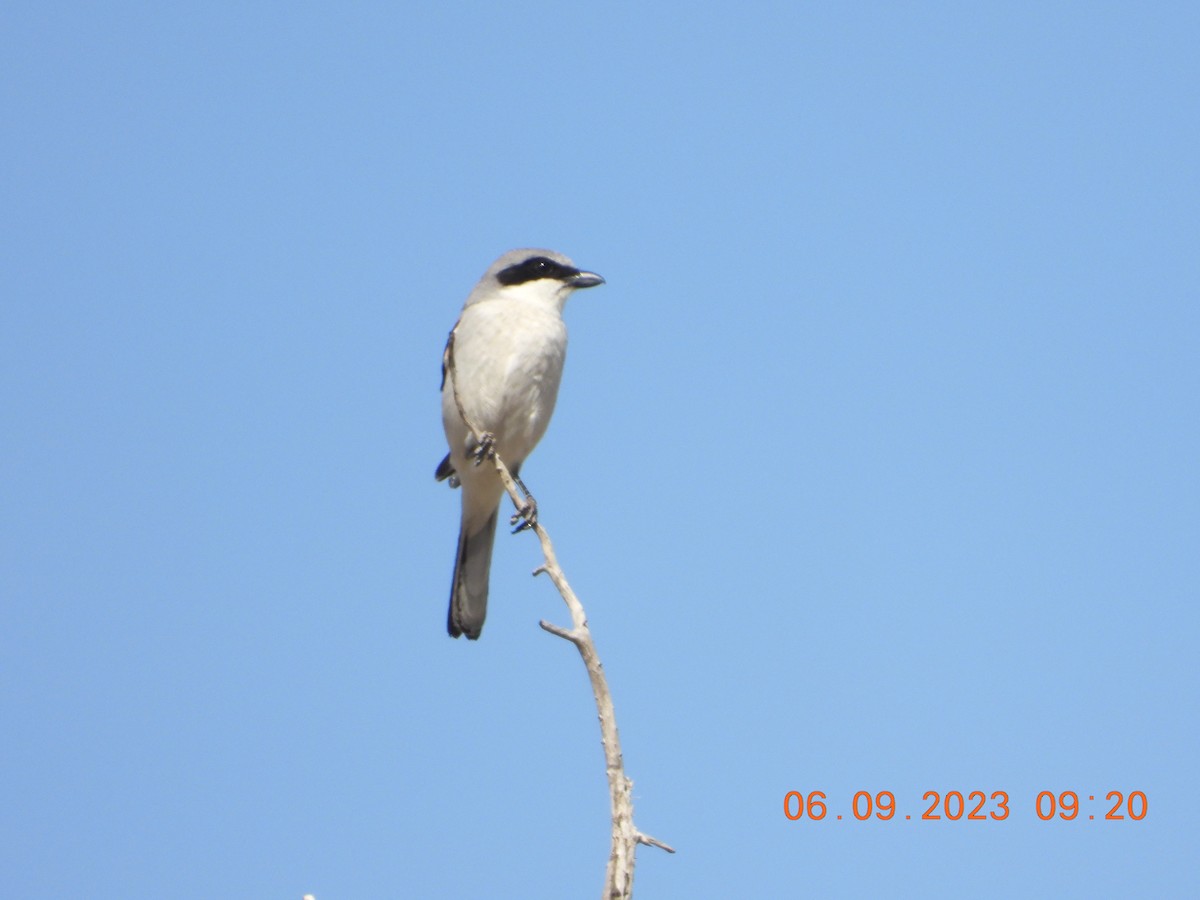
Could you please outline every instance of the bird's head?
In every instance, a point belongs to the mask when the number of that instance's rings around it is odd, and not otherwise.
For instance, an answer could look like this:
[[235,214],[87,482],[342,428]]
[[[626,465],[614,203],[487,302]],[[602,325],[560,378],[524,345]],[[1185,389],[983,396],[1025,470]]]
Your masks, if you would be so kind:
[[601,285],[606,281],[600,275],[578,269],[567,256],[550,250],[540,249],[517,249],[504,254],[492,264],[473,292],[470,303],[499,295],[511,299],[520,299],[561,309],[573,290]]

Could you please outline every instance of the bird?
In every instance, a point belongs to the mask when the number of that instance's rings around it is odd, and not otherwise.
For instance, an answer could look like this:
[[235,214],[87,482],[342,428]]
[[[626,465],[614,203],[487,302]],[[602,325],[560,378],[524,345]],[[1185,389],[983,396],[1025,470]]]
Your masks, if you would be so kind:
[[[461,488],[461,518],[447,620],[449,636],[479,640],[486,616],[492,551],[504,487],[493,465],[480,464],[493,449],[517,479],[522,465],[545,433],[557,400],[567,346],[567,331],[561,312],[573,291],[605,284],[603,276],[576,267],[570,258],[552,250],[526,248],[505,252],[490,266],[468,296],[447,342],[442,369],[442,418],[449,451],[436,470],[435,478]],[[480,446],[463,415],[482,432],[486,446]],[[524,515],[528,524],[533,508],[531,497]]]

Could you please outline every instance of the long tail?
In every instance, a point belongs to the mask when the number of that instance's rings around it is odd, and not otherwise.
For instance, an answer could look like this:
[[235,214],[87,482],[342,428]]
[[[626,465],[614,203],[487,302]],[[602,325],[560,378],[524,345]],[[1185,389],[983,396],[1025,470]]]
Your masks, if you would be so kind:
[[456,638],[464,634],[471,640],[477,640],[480,636],[485,619],[489,585],[489,574],[499,509],[498,505],[486,522],[473,533],[468,534],[465,521],[461,527],[449,605],[447,628],[449,635]]

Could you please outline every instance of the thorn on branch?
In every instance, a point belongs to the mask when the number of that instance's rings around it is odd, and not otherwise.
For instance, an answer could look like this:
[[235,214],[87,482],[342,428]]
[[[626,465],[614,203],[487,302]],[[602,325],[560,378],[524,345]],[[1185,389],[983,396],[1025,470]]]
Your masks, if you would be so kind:
[[656,847],[672,854],[676,853],[675,849],[669,845],[657,839],[643,833],[638,832],[635,839],[638,843]]
[[578,632],[573,629],[566,629],[542,619],[539,623],[541,628],[578,646],[582,639]]

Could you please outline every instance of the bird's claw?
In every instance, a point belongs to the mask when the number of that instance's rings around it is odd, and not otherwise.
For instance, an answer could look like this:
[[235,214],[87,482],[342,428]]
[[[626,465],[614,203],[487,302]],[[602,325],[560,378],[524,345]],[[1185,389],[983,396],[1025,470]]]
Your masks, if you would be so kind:
[[519,510],[510,517],[510,525],[515,526],[512,533],[516,534],[537,524],[537,503],[531,495],[527,495],[525,501]]
[[476,466],[480,465],[484,460],[492,458],[495,452],[495,446],[496,440],[494,435],[490,432],[486,432],[481,435],[480,441],[476,445],[468,454],[473,459]]

